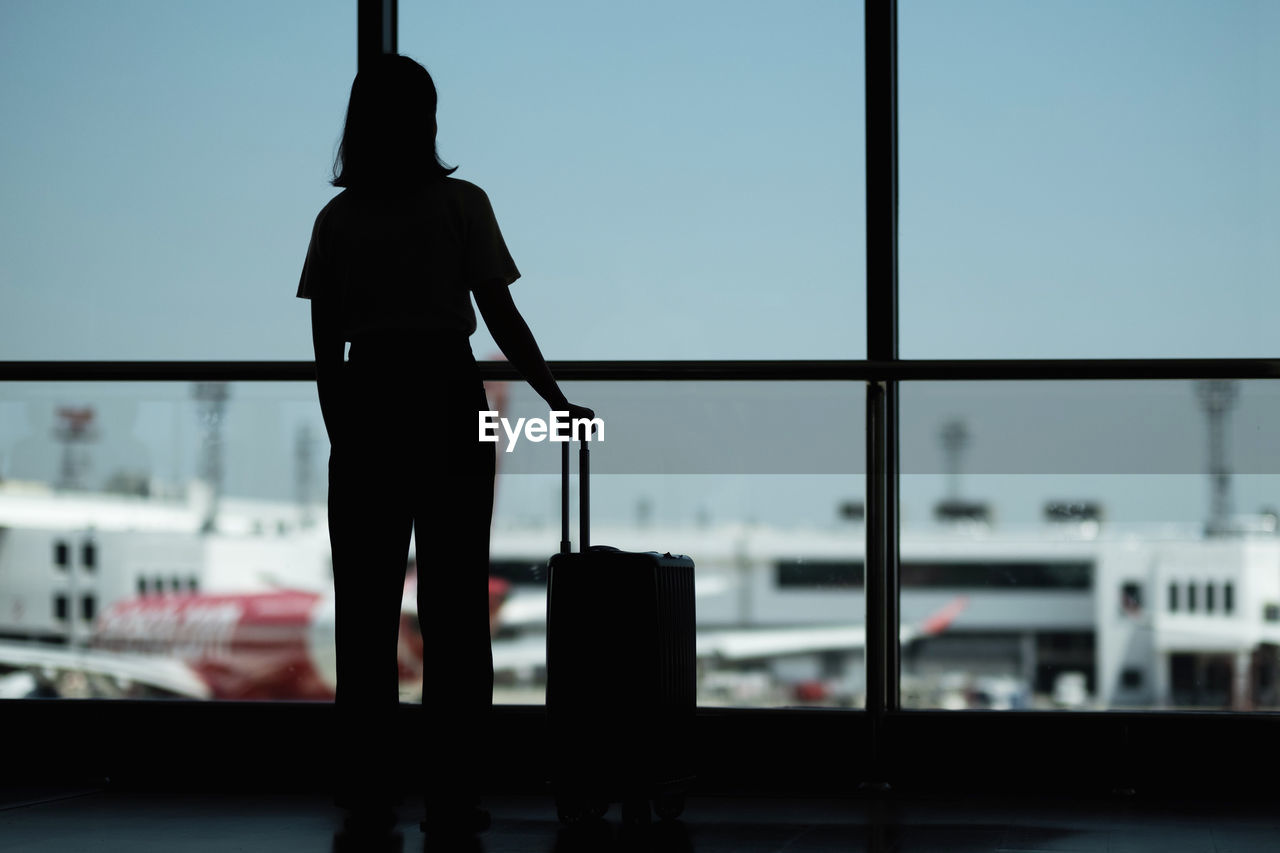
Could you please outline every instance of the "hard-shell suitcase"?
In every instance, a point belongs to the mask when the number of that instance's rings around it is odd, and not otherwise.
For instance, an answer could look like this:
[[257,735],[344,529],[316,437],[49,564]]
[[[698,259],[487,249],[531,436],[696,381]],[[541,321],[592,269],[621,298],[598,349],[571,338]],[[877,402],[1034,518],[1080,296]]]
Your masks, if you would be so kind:
[[673,819],[683,812],[685,793],[694,776],[693,727],[696,701],[694,563],[688,556],[645,552],[626,552],[606,546],[589,546],[589,454],[586,441],[580,442],[580,552],[570,551],[568,512],[568,443],[562,447],[562,550],[549,560],[547,616],[547,718],[550,738],[551,786],[562,823],[603,816],[611,802],[621,802],[624,822],[642,822],[650,819],[650,802],[659,818]]

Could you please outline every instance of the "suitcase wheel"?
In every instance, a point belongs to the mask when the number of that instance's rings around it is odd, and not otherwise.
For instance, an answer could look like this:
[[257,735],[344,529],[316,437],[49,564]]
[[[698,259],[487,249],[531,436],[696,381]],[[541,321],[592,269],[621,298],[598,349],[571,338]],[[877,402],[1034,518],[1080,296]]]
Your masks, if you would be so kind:
[[644,797],[633,797],[622,800],[622,821],[624,825],[638,826],[648,824],[651,820],[651,816],[649,800]]
[[685,797],[681,794],[662,794],[654,800],[654,811],[660,820],[666,821],[675,820],[681,816],[685,807]]

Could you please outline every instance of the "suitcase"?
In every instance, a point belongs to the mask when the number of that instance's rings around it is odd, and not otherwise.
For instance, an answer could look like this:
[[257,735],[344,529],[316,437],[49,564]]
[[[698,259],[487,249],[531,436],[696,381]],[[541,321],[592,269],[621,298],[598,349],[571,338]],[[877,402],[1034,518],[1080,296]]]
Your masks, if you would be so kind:
[[683,811],[686,791],[694,776],[693,729],[696,701],[694,563],[688,556],[628,551],[589,544],[589,453],[586,440],[579,443],[580,552],[571,552],[568,515],[569,443],[562,445],[562,549],[549,560],[547,612],[547,713],[552,791],[562,824],[603,816],[612,802],[621,802],[623,822],[648,822],[652,810],[662,819],[675,819]]

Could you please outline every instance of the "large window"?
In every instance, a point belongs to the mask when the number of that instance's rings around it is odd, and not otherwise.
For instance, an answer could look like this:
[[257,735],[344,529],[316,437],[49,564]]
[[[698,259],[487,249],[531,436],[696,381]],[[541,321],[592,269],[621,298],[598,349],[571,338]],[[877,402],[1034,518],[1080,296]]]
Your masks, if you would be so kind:
[[[1280,311],[1268,277],[1280,263],[1280,171],[1268,164],[1280,138],[1273,93],[1280,12],[1263,3],[871,0],[866,4],[651,5],[402,3],[363,3],[433,75],[440,91],[440,154],[488,192],[523,277],[513,292],[549,358],[588,362],[561,366],[566,389],[607,419],[608,441],[593,454],[595,543],[688,553],[696,559],[700,706],[866,708],[867,714],[700,714],[716,737],[732,731],[726,766],[784,767],[857,729],[873,783],[887,765],[937,772],[929,737],[955,753],[991,716],[933,710],[1274,710],[1280,707],[1280,466],[1271,441],[1280,413],[1269,323]],[[142,651],[176,662],[233,652],[250,597],[301,634],[307,658],[279,659],[280,684],[306,673],[312,693],[257,693],[253,699],[330,698],[334,679],[322,426],[306,367],[283,361],[310,357],[307,308],[292,296],[314,212],[335,192],[326,184],[356,60],[355,1],[319,5],[9,4],[0,12],[0,92],[12,130],[0,140],[7,185],[0,245],[0,641],[9,647],[0,696],[228,696],[183,665],[128,672],[112,654]],[[545,562],[560,538],[556,447],[529,443],[499,457],[490,585],[498,703],[535,706],[545,698]],[[997,714],[1010,734],[1079,733],[1080,757],[1094,765],[1153,743],[1150,714]],[[414,700],[434,687],[408,594],[401,614],[402,700]],[[259,359],[244,369],[166,364],[156,375],[99,361]],[[513,417],[544,414],[528,387],[512,382],[498,405]],[[97,655],[98,669],[65,671],[44,651],[83,647]],[[85,359],[58,380],[19,361]],[[755,723],[817,739],[807,754],[787,737],[756,737]],[[432,570],[429,542],[415,552],[408,583]],[[472,343],[481,360],[496,352],[482,328]],[[542,719],[516,709],[503,722]]]
[[1280,55],[1275,49],[1280,7],[1247,0],[1145,0],[1117,3],[1070,0],[900,0],[899,11],[902,356],[912,358],[1266,357],[1274,355],[1271,318],[1280,312],[1280,294],[1272,283],[1280,257],[1280,175],[1274,156],[1280,145]]
[[[911,707],[1035,709],[1276,709],[1280,702],[1271,685],[1277,640],[1260,610],[1234,609],[1235,588],[1247,596],[1269,594],[1280,549],[1276,506],[1280,498],[1280,467],[1267,426],[1280,420],[1280,396],[1274,382],[905,382],[903,400],[902,620],[922,627],[948,597],[965,596],[950,624],[912,633],[903,646],[904,703]],[[1205,692],[1196,679],[1225,659],[1237,689]],[[1232,589],[1232,607],[1226,609],[1224,588]]]
[[[557,358],[862,358],[865,353],[865,304],[862,15],[861,3],[688,3],[672,0],[636,5],[508,0],[484,6],[466,2],[401,4],[399,50],[428,66],[439,88],[439,152],[463,177],[487,189],[523,280],[512,291],[548,353]],[[476,353],[487,353],[483,331],[477,335]]]
[[0,6],[0,98],[7,128],[0,138],[0,162],[5,188],[0,224],[0,281],[6,310],[0,313],[0,359],[300,359],[311,355],[305,304],[293,298],[314,215],[332,193],[326,184],[356,61],[354,4],[348,0],[192,3],[17,0]]
[[[0,383],[0,522],[0,678],[15,695],[328,700],[336,687],[332,569],[325,507],[326,477],[324,428],[311,383],[259,382],[209,383]],[[863,647],[846,639],[857,630],[864,607],[860,587],[833,597],[796,589],[774,573],[775,565],[860,559],[863,546],[861,459],[862,385],[845,382],[564,383],[572,398],[589,400],[607,418],[605,439],[592,453],[593,542],[696,556],[700,704],[755,707],[785,705],[855,706],[863,701]],[[559,445],[521,439],[501,444],[489,582],[497,703],[541,703],[546,685],[546,565],[560,540]],[[401,617],[401,696],[406,700],[442,695],[428,663],[440,653],[417,642],[416,586],[451,568],[436,558],[453,531],[435,529],[427,518],[411,553]],[[493,383],[488,393],[510,421],[537,414],[543,404],[527,387]],[[806,440],[775,444],[796,410],[814,416]],[[111,654],[147,655],[134,671]],[[575,487],[570,536],[579,546]],[[626,602],[601,601],[605,611]]]

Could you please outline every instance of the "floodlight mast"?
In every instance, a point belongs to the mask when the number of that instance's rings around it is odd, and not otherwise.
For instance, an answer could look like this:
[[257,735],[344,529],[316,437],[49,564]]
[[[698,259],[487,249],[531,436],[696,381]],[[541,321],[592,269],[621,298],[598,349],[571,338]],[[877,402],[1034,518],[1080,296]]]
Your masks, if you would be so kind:
[[224,473],[222,429],[229,392],[227,382],[198,382],[193,385],[193,396],[197,402],[199,419],[203,430],[199,467],[200,476],[207,484],[211,492],[207,509],[201,527],[202,532],[209,533],[216,530],[218,509],[223,486]]
[[947,474],[947,500],[953,502],[958,502],[961,498],[960,482],[961,478],[961,455],[969,443],[970,435],[964,420],[954,419],[946,422],[939,432],[944,454]]
[[1206,527],[1206,535],[1225,535],[1231,531],[1232,502],[1231,487],[1231,471],[1228,458],[1227,439],[1227,426],[1228,414],[1238,400],[1239,392],[1238,383],[1234,380],[1213,379],[1196,382],[1196,392],[1207,418],[1208,432],[1208,463],[1211,493],[1209,518]]
[[99,435],[95,422],[95,410],[91,407],[60,406],[56,409],[57,423],[54,430],[54,436],[63,445],[57,489],[77,490],[88,488],[82,478],[89,466],[88,451],[76,448],[96,441]]

